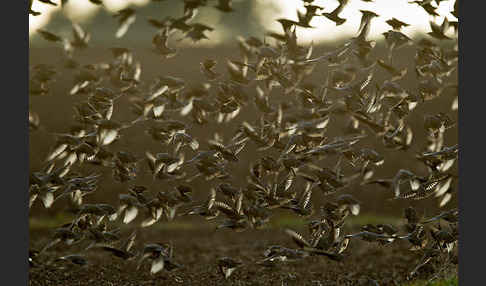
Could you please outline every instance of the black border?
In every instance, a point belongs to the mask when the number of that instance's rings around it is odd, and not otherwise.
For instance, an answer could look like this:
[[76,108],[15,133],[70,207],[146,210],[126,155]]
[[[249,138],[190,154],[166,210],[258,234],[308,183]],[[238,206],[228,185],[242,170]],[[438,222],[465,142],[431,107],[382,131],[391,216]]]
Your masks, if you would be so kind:
[[27,1],[10,1],[7,3],[12,5],[3,5],[4,16],[0,27],[4,27],[2,50],[2,56],[3,62],[1,70],[3,100],[1,118],[3,124],[2,145],[2,151],[4,155],[2,159],[2,195],[0,212],[2,233],[2,284],[11,285],[28,285],[28,250],[29,246],[28,231],[28,174],[29,150],[28,141],[29,137],[28,128],[28,51],[29,47],[28,26],[25,13],[29,10]]
[[[459,198],[460,220],[459,259],[459,285],[481,285],[474,282],[483,280],[484,264],[480,261],[484,253],[483,248],[484,239],[483,234],[484,225],[482,212],[484,208],[485,196],[481,182],[484,177],[484,170],[481,164],[484,157],[483,153],[484,143],[482,133],[484,132],[482,115],[484,114],[484,99],[481,95],[483,90],[484,78],[484,61],[479,59],[483,58],[484,48],[477,40],[467,45],[464,39],[469,35],[469,39],[473,39],[482,34],[482,25],[478,25],[472,22],[472,19],[481,19],[484,10],[470,6],[465,10],[462,0],[459,5],[461,23],[459,27],[459,49],[460,53],[458,66],[459,74],[459,135],[460,152],[459,159],[459,187],[460,191]],[[471,22],[465,30],[463,20],[467,13]],[[466,70],[464,57],[468,57]],[[479,15],[474,15],[476,10]]]

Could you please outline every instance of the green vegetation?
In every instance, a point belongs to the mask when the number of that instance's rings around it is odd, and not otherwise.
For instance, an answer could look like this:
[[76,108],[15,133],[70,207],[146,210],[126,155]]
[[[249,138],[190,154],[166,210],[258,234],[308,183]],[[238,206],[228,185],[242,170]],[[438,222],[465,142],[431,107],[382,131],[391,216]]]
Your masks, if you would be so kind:
[[[55,228],[72,221],[73,217],[72,215],[68,215],[61,213],[59,213],[51,217],[31,217],[29,220],[29,228],[32,230],[38,230]],[[389,217],[370,214],[364,214],[359,216],[350,218],[347,224],[348,227],[358,226],[368,224],[390,224],[398,226],[401,224],[401,219],[394,217]],[[306,224],[307,220],[290,215],[285,214],[278,217],[272,218],[268,226],[272,228],[289,227],[298,227]],[[208,224],[195,224],[178,220],[179,221],[174,221],[159,223],[153,226],[159,229],[186,229],[207,228]]]

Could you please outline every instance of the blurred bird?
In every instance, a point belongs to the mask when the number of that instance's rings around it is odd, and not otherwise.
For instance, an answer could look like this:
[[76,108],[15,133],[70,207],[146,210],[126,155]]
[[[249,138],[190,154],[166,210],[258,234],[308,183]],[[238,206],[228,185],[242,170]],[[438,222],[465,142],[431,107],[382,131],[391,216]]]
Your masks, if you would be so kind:
[[301,27],[308,28],[313,28],[310,25],[311,20],[316,16],[320,15],[315,13],[318,12],[316,11],[324,9],[322,7],[314,5],[305,5],[304,7],[306,10],[305,14],[300,12],[301,11],[297,10],[298,21],[297,25]]
[[43,38],[48,41],[55,42],[63,42],[63,38],[60,37],[48,31],[42,29],[38,29],[37,31],[42,37]]
[[54,262],[61,262],[59,261],[69,262],[75,265],[82,266],[84,266],[88,264],[88,262],[84,256],[76,254],[72,254],[70,255],[62,256],[55,259]]
[[218,258],[218,266],[221,273],[224,277],[226,279],[228,279],[236,269],[242,265],[242,262],[240,262],[228,257]]
[[358,30],[358,34],[357,38],[361,40],[365,40],[368,36],[370,32],[371,26],[371,20],[374,18],[379,16],[379,15],[371,11],[363,10],[359,10],[362,14],[360,26]]
[[135,22],[136,18],[135,10],[132,8],[126,8],[117,12],[113,17],[118,18],[118,28],[115,34],[116,38],[120,38],[124,36],[128,30],[131,25]]
[[403,28],[406,27],[410,26],[410,25],[395,18],[393,18],[388,20],[387,19],[386,23],[391,26],[394,30],[399,31]]
[[211,59],[207,59],[200,63],[200,71],[205,75],[208,80],[214,80],[220,77],[222,75],[221,74],[214,71],[214,67],[216,66],[217,62],[216,60]]
[[36,0],[42,3],[48,4],[53,6],[57,6],[57,5],[56,3],[51,1],[52,0]]
[[450,27],[447,17],[445,17],[441,26],[438,26],[435,22],[431,21],[430,22],[430,26],[432,30],[431,32],[428,32],[428,35],[432,36],[434,38],[441,40],[451,40],[451,38],[445,35],[448,31]]
[[234,11],[232,7],[232,0],[218,0],[218,5],[215,6],[215,8],[223,12],[227,13],[232,12]]
[[423,8],[430,16],[435,16],[433,17],[440,16],[436,11],[437,8],[431,5],[432,0],[422,0],[424,1],[419,1],[407,2],[411,4],[416,4]]
[[328,13],[323,13],[320,15],[324,16],[334,22],[335,22],[336,26],[342,25],[346,20],[347,19],[341,18],[340,19],[339,15],[349,2],[349,0],[337,0],[340,2],[339,3],[338,7],[333,10],[332,12]]
[[195,23],[190,25],[190,29],[185,33],[185,37],[190,39],[194,42],[197,42],[203,39],[209,39],[204,32],[207,31],[212,31],[215,29],[213,28],[203,24],[197,23]]
[[96,5],[103,6],[103,4],[102,0],[89,0],[92,4]]

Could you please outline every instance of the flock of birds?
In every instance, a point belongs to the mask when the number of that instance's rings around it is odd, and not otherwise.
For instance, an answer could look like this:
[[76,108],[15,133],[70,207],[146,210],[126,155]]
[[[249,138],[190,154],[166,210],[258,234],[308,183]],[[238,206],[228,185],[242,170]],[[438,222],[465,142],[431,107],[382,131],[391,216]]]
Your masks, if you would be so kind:
[[[407,151],[412,144],[414,133],[407,120],[417,106],[441,96],[447,88],[457,92],[457,83],[451,83],[451,76],[458,66],[457,22],[449,22],[446,16],[440,26],[431,21],[430,39],[414,41],[401,31],[409,24],[394,18],[387,21],[391,28],[384,35],[388,53],[377,58],[372,56],[376,43],[367,39],[377,13],[363,10],[361,22],[355,37],[328,53],[314,57],[312,45],[305,47],[297,43],[296,29],[310,28],[313,17],[324,17],[340,25],[347,21],[339,16],[349,1],[340,0],[338,8],[329,12],[312,4],[313,0],[304,0],[305,13],[297,12],[298,20],[278,19],[283,33],[267,32],[267,40],[238,37],[239,60],[226,60],[226,74],[216,71],[217,61],[209,58],[200,63],[200,71],[208,81],[196,84],[168,75],[160,76],[147,83],[140,80],[142,67],[128,48],[111,48],[113,56],[110,61],[83,65],[75,60],[75,52],[89,47],[90,33],[73,23],[73,39],[67,39],[45,30],[37,30],[45,40],[61,44],[64,50],[65,67],[77,71],[70,94],[87,98],[74,106],[74,121],[68,132],[53,134],[57,140],[46,158],[46,168],[30,173],[29,208],[38,200],[47,208],[58,202],[65,202],[75,206],[76,214],[72,221],[54,230],[52,238],[41,250],[29,250],[30,267],[67,262],[82,266],[89,263],[83,254],[70,254],[46,262],[41,255],[60,243],[69,246],[81,245],[84,250],[98,250],[125,260],[137,260],[137,269],[149,261],[151,273],[183,267],[175,258],[172,243],[149,243],[135,250],[137,232],[158,222],[190,215],[217,222],[217,228],[228,228],[237,232],[264,227],[278,208],[306,219],[309,233],[305,236],[291,229],[284,231],[295,243],[295,247],[270,246],[256,263],[266,268],[312,256],[320,256],[341,261],[349,243],[357,239],[385,246],[398,241],[408,241],[411,250],[423,252],[423,257],[409,272],[411,278],[422,266],[438,261],[440,265],[457,262],[458,211],[455,207],[430,218],[421,217],[411,205],[403,211],[407,222],[401,229],[389,224],[363,225],[358,233],[345,233],[342,229],[349,216],[359,216],[361,203],[351,195],[343,192],[355,183],[388,189],[393,199],[416,200],[437,197],[442,208],[451,200],[458,177],[453,168],[458,156],[458,145],[448,146],[444,143],[445,133],[456,124],[446,112],[425,116],[424,121],[427,143],[415,158],[429,170],[425,175],[401,168],[392,178],[374,178],[376,167],[382,165],[386,158],[371,147],[358,147],[365,138],[375,137],[386,149]],[[162,20],[148,19],[148,23],[157,29],[152,42],[154,52],[164,58],[174,57],[178,51],[169,45],[172,34],[178,32],[195,42],[208,38],[205,32],[214,29],[192,21],[200,8],[209,5],[207,0],[185,0],[183,17],[168,17]],[[81,165],[96,165],[112,171],[113,179],[127,184],[126,193],[119,194],[119,204],[85,203],[84,198],[96,191],[100,173],[84,174],[79,171]],[[260,117],[253,122],[241,122],[229,140],[217,133],[205,145],[191,134],[191,126],[214,124],[223,127],[253,103]],[[146,151],[143,159],[129,150],[115,151],[116,142],[123,139],[124,129],[143,128],[146,134],[166,149],[160,153]],[[47,94],[58,73],[55,67],[45,64],[31,66],[29,91],[31,96]],[[394,55],[407,45],[416,48],[415,63],[416,90],[405,89],[399,82],[409,71],[393,63]],[[231,169],[249,144],[257,146],[258,160],[251,163],[246,186],[232,184]],[[127,123],[113,120],[114,107],[122,97],[128,97],[135,118]],[[122,37],[136,18],[134,8],[127,8],[114,15],[120,24],[115,37]],[[145,170],[167,187],[156,190],[129,183]],[[193,201],[194,186],[190,183],[199,176],[212,183],[204,201]],[[216,263],[226,279],[244,263],[225,256]],[[328,73],[324,83],[310,83],[306,81],[317,65],[327,65]],[[340,136],[328,138],[325,131],[335,118],[348,120]],[[137,217],[143,217],[137,229],[124,240],[116,224],[134,224]],[[413,1],[433,17],[438,16],[431,0]],[[41,127],[39,116],[30,109],[29,120],[31,133]],[[225,13],[234,12],[230,0],[219,1],[213,7]],[[311,199],[317,191],[329,198],[323,204]],[[386,72],[386,80],[378,81],[375,75],[378,70]],[[457,112],[457,93],[449,111]],[[452,12],[458,18],[458,0]],[[322,165],[323,160],[334,163],[329,168]],[[50,5],[58,5],[52,1],[37,0]],[[456,36],[450,36],[449,29],[454,28]],[[90,0],[94,4],[103,5],[101,1]],[[455,44],[443,45],[454,39]],[[29,14],[40,14],[29,9]]]

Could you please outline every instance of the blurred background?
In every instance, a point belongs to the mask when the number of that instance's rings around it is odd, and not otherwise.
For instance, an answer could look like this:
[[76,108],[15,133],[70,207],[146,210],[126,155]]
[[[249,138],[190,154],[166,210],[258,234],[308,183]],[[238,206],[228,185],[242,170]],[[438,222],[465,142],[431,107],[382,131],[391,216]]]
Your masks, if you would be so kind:
[[[30,133],[30,171],[37,171],[44,166],[44,160],[55,140],[51,133],[67,132],[73,122],[73,105],[83,100],[82,96],[68,94],[73,84],[73,71],[62,68],[62,46],[44,40],[36,33],[37,29],[44,29],[63,37],[71,37],[72,22],[80,24],[85,30],[91,33],[89,48],[75,53],[76,60],[84,64],[94,63],[111,59],[110,47],[125,47],[131,49],[142,65],[142,80],[149,80],[160,75],[169,75],[183,78],[188,82],[206,82],[199,70],[199,62],[211,57],[221,63],[228,58],[238,58],[236,36],[254,36],[263,40],[266,31],[281,32],[281,25],[274,21],[279,18],[297,19],[297,9],[304,11],[303,1],[277,0],[233,0],[234,13],[223,13],[211,7],[201,8],[193,22],[200,22],[213,27],[215,31],[207,32],[209,39],[194,43],[188,39],[171,42],[179,51],[175,57],[163,60],[151,51],[152,38],[157,30],[148,24],[147,18],[162,19],[167,16],[180,17],[183,13],[183,1],[117,0],[103,0],[104,7],[92,4],[89,0],[71,0],[61,8],[35,1],[31,9],[43,13],[38,16],[29,15],[29,65],[50,64],[60,68],[49,96],[30,97],[30,108],[39,114],[42,129]],[[309,29],[297,28],[297,36],[299,44],[315,44],[313,56],[318,56],[356,35],[361,17],[360,9],[375,11],[380,17],[373,20],[370,38],[378,42],[374,54],[384,53],[386,49],[382,33],[392,29],[384,22],[394,17],[411,25],[401,31],[415,40],[426,37],[425,33],[430,32],[429,20],[441,24],[445,16],[451,21],[457,20],[451,13],[455,1],[440,1],[437,11],[440,16],[431,17],[421,7],[406,0],[375,0],[371,2],[352,0],[340,16],[349,19],[342,25],[336,27],[334,23],[323,17],[316,17],[309,23],[316,28]],[[390,178],[403,168],[425,175],[427,171],[414,157],[425,145],[424,114],[432,114],[449,111],[456,92],[448,89],[440,98],[426,103],[413,112],[409,121],[415,132],[413,147],[406,151],[385,150],[380,140],[371,139],[367,142],[375,145],[376,150],[385,154],[385,164],[377,169],[376,178]],[[153,181],[150,174],[141,175],[134,181],[124,184],[113,181],[110,171],[97,166],[90,171],[104,174],[95,193],[85,198],[87,202],[117,203],[119,193],[126,192],[128,185],[143,184],[149,186],[154,193],[159,188],[168,187],[165,182]],[[381,188],[373,186],[355,186],[345,192],[351,193],[364,203],[362,210],[365,214],[386,214],[400,217],[403,208],[410,202],[387,201],[392,195]],[[113,150],[130,150],[143,159],[145,150],[160,152],[160,144],[154,142],[141,130],[128,129],[123,135],[123,139],[116,143]],[[190,133],[197,137],[203,149],[205,140],[210,139],[213,131],[217,131],[225,137],[230,137],[239,123],[245,120],[251,122],[259,115],[252,105],[239,115],[229,126],[194,126]],[[259,157],[253,144],[248,144],[241,156],[239,163],[233,166],[234,185],[245,187],[249,163]],[[409,72],[400,84],[407,89],[416,89],[414,70],[415,47],[405,47],[394,61],[394,65],[409,68]],[[124,37],[116,39],[117,19],[112,16],[118,11],[128,7],[135,9],[137,17]],[[134,115],[130,113],[128,100],[124,98],[115,107],[114,119],[121,121],[134,120]],[[61,204],[54,204],[53,208],[45,210],[37,201],[30,212],[53,215],[66,208]],[[438,202],[434,197],[421,201],[411,201],[421,211],[426,208],[438,209]],[[317,0],[312,4],[322,6],[326,12],[338,7],[338,0]],[[317,66],[311,79],[321,83],[326,77],[326,66]],[[446,146],[457,144],[457,127],[446,133]],[[210,184],[202,179],[197,179],[192,183],[202,190],[194,190],[204,195]],[[338,134],[343,127],[336,123],[329,130],[329,134]],[[449,206],[457,205],[457,195],[455,195]],[[224,73],[224,65],[219,65],[216,70]],[[313,199],[326,200],[319,194]],[[456,121],[457,114],[451,114]],[[457,77],[455,72],[451,78]]]
[[[71,0],[64,5],[50,6],[35,0],[31,9],[43,13],[38,16],[29,15],[29,33],[31,45],[38,46],[43,45],[34,32],[39,28],[47,28],[61,35],[70,33],[71,21],[96,32],[93,38],[93,43],[100,44],[116,43],[114,33],[116,27],[112,24],[117,21],[109,16],[123,9],[129,7],[136,9],[139,20],[133,24],[127,37],[116,42],[121,43],[125,41],[136,42],[147,38],[152,32],[148,27],[148,23],[144,19],[150,17],[157,19],[161,19],[167,16],[181,15],[183,11],[183,1],[119,0],[103,0],[104,7],[93,4],[88,0]],[[451,21],[458,20],[449,12],[453,10],[454,1],[439,1],[436,11],[439,15],[432,18],[424,9],[408,0],[377,0],[371,1],[351,0],[339,16],[348,19],[344,24],[336,27],[334,23],[323,17],[314,17],[310,23],[315,29],[298,29],[297,34],[299,40],[303,43],[331,43],[354,35],[359,25],[361,17],[359,10],[370,10],[381,16],[373,20],[373,28],[368,38],[375,40],[383,38],[382,34],[391,28],[384,22],[394,17],[411,25],[403,30],[410,38],[430,31],[429,21],[433,20],[440,24],[445,16]],[[279,18],[286,18],[292,20],[297,20],[297,10],[304,11],[303,1],[259,0],[233,0],[234,13],[222,13],[211,7],[202,7],[193,22],[202,22],[216,29],[210,33],[211,40],[196,44],[203,46],[218,46],[232,41],[236,35],[262,37],[265,30],[280,31],[281,27],[275,20]],[[339,5],[338,0],[316,0],[311,4],[323,7],[326,12],[331,11]],[[184,40],[183,44],[195,45]]]

